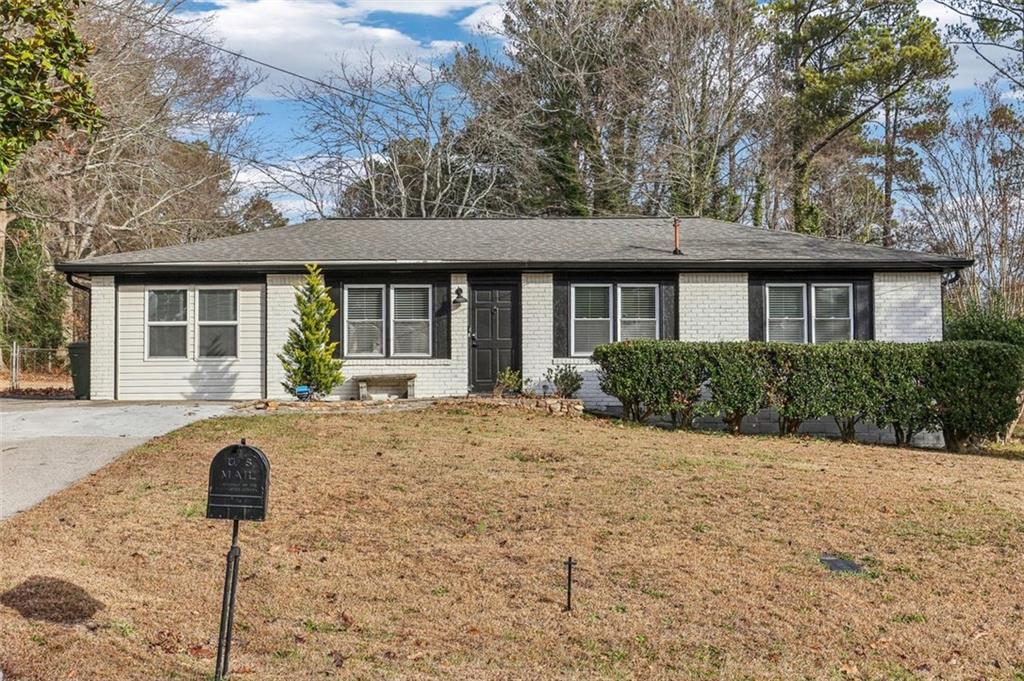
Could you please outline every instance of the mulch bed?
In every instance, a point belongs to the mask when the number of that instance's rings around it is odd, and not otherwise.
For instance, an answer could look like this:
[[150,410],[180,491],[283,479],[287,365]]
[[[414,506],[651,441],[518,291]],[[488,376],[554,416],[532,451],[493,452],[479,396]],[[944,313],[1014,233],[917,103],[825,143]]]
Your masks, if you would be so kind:
[[0,392],[0,398],[25,399],[64,400],[71,400],[75,399],[74,390],[63,388],[47,387],[49,388],[20,388],[15,390],[9,389]]

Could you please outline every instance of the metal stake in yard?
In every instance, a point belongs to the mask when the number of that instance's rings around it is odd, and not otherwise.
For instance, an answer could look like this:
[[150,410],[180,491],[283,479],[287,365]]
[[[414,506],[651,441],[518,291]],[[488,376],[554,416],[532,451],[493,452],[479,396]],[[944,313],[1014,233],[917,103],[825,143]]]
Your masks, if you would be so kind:
[[567,597],[565,611],[568,612],[572,610],[572,576],[573,568],[576,564],[576,563],[571,556],[564,562],[567,572]]
[[260,449],[246,445],[244,438],[240,444],[225,447],[215,457],[210,467],[207,513],[207,518],[232,520],[232,544],[227,554],[214,681],[223,681],[229,673],[233,626],[237,595],[240,549],[238,541],[241,520],[265,521],[269,492],[270,468],[268,459]]
[[218,642],[218,647],[215,674],[215,681],[220,681],[229,675],[229,663],[238,580],[238,570],[240,555],[238,540],[240,520],[234,519],[233,523],[231,548],[227,554],[227,559]]

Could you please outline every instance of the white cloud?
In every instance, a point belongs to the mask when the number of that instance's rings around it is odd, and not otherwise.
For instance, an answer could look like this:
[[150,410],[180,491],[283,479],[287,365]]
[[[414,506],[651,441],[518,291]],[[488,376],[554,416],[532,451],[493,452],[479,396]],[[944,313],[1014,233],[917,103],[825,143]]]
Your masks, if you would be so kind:
[[[956,73],[950,82],[951,91],[962,91],[974,89],[977,84],[983,83],[990,79],[995,73],[993,68],[969,48],[962,45],[955,53]],[[944,31],[950,27],[962,22],[964,18],[955,11],[935,0],[918,0],[918,10],[922,15],[936,20],[940,31]]]
[[385,12],[422,15],[437,17],[446,16],[456,11],[480,6],[486,4],[489,0],[350,0],[346,5],[353,10],[364,15],[376,12]]
[[501,30],[506,13],[505,9],[502,4],[492,2],[480,7],[460,21],[459,25],[468,31],[482,35],[495,35]]
[[[371,48],[377,62],[411,59],[424,60],[448,53],[460,44],[454,41],[422,42],[396,29],[363,24],[357,21],[371,11],[380,11],[383,6],[416,6],[417,13],[424,14],[480,4],[480,0],[445,0],[403,3],[396,0],[373,2],[362,0],[345,5],[314,0],[214,0],[214,9],[188,14],[208,21],[212,34],[222,39],[227,47],[251,57],[309,77],[318,78],[335,67],[339,56],[351,63],[360,62]],[[278,86],[295,83],[295,79],[263,68],[268,78],[255,95],[268,98]]]

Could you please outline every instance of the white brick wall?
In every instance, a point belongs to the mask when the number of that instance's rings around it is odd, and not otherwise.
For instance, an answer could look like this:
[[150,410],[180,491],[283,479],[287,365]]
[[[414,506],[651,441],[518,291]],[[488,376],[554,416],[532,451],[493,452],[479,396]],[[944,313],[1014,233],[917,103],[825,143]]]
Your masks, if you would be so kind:
[[748,279],[746,273],[681,273],[679,277],[678,305],[679,309],[679,339],[687,341],[706,341],[749,340]]
[[116,293],[114,276],[93,276],[91,280],[90,313],[90,400],[104,400],[115,399],[115,325]]
[[552,364],[553,334],[553,275],[549,273],[523,273],[521,284],[522,320],[522,372],[524,379],[531,381],[534,389],[542,390],[543,376]]
[[[451,335],[451,359],[347,359],[342,370],[347,380],[334,393],[341,399],[358,399],[358,384],[352,377],[386,374],[416,374],[415,393],[417,397],[463,396],[468,393],[468,303],[452,307],[450,323]],[[462,288],[464,297],[469,298],[468,278],[466,274],[451,274],[451,297],[456,288]],[[371,385],[371,396],[384,396],[385,393],[376,393]]]
[[543,378],[548,368],[558,365],[574,365],[584,378],[584,385],[576,397],[582,399],[588,408],[602,408],[619,405],[619,401],[600,391],[597,365],[588,358],[553,358],[553,275],[549,273],[522,273],[522,367],[523,377],[532,381],[530,388],[542,393],[546,384]]
[[874,274],[874,334],[876,340],[899,342],[923,342],[943,339],[941,274],[937,272],[879,272]]
[[267,395],[268,399],[288,399],[292,397],[283,389],[284,372],[280,361],[277,356],[282,350],[287,339],[289,331],[297,314],[295,306],[295,289],[303,282],[304,274],[274,275],[267,275],[266,290],[266,330],[267,364],[266,369]]

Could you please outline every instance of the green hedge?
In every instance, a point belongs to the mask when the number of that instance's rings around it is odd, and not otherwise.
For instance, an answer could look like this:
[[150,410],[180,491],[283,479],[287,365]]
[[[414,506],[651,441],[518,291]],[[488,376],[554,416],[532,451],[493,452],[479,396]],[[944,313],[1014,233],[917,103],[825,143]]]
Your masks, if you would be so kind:
[[773,406],[780,415],[780,433],[794,433],[803,421],[832,416],[844,440],[853,440],[855,425],[862,421],[893,427],[898,443],[905,444],[921,430],[942,430],[950,450],[958,451],[968,441],[998,436],[1017,415],[1017,396],[1024,384],[1024,354],[1011,345],[982,341],[960,341],[919,344],[856,342],[811,345],[753,342],[698,343],[674,341],[633,341],[599,346],[593,356],[601,368],[601,389],[621,400],[627,417],[642,421],[655,414],[668,414],[688,427],[695,416],[720,416],[731,431],[738,432],[742,417]]

